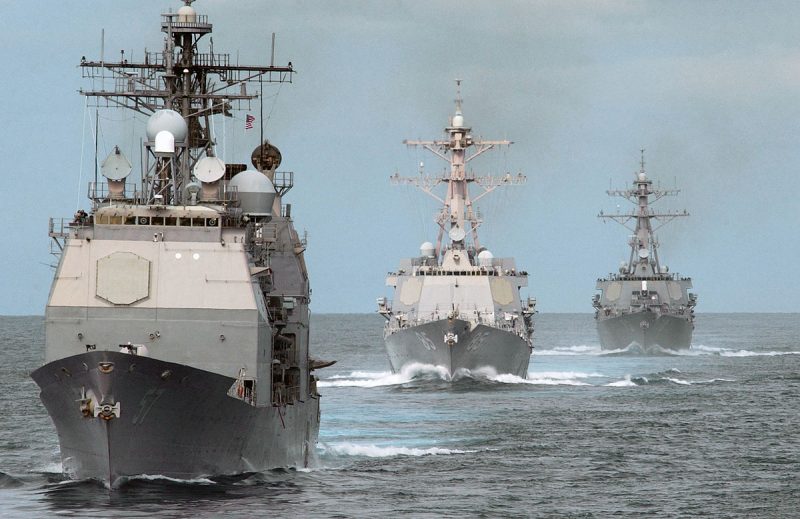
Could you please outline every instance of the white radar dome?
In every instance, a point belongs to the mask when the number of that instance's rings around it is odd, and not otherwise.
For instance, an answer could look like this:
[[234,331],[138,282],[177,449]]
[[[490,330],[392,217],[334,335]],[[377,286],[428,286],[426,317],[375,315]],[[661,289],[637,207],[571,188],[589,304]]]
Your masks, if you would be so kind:
[[178,22],[191,23],[196,22],[196,13],[195,9],[188,5],[185,5],[177,10],[178,18]]
[[168,109],[156,111],[148,120],[146,127],[146,136],[149,141],[154,141],[158,133],[162,131],[169,131],[174,137],[175,142],[185,142],[188,134],[188,127],[186,122],[178,112]]
[[425,241],[420,247],[420,252],[422,257],[434,257],[435,249],[434,245],[430,242]]
[[464,118],[461,112],[457,111],[454,116],[452,120],[452,126],[458,128],[463,127],[464,123]]
[[648,258],[649,256],[649,250],[644,248],[640,249],[639,248],[638,254],[639,258],[644,259]]
[[647,179],[647,177],[645,173],[644,172],[640,172],[638,175],[638,180],[641,181],[646,181]]
[[235,188],[238,192],[238,198],[242,212],[246,214],[257,215],[267,215],[271,214],[272,206],[276,195],[276,191],[273,184],[265,174],[255,170],[246,170],[235,175],[229,182],[229,188]]
[[478,261],[480,266],[488,267],[492,265],[492,261],[494,257],[492,253],[487,250],[482,250],[478,255]]
[[174,135],[170,132],[166,130],[162,130],[157,133],[155,137],[155,151],[158,155],[158,153],[170,154],[174,154],[175,150],[175,139]]

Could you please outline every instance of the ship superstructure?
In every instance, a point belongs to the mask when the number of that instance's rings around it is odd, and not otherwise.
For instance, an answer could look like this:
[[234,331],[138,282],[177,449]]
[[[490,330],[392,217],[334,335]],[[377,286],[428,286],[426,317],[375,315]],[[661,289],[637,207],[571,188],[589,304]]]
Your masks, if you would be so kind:
[[636,206],[634,210],[626,213],[606,214],[601,211],[597,217],[616,221],[632,231],[629,243],[631,249],[629,260],[621,264],[617,273],[598,280],[596,288],[601,292],[593,297],[593,305],[601,347],[606,350],[617,350],[633,347],[646,353],[690,348],[694,324],[694,310],[698,297],[688,291],[692,286],[691,279],[669,272],[669,268],[661,263],[658,252],[659,244],[654,231],[676,218],[689,216],[687,211],[655,212],[650,205],[665,196],[674,196],[680,192],[676,189],[665,189],[655,186],[645,171],[644,153],[643,149],[640,169],[635,175],[632,188],[625,190],[608,190],[609,195],[625,198]]
[[179,10],[161,15],[164,49],[145,53],[142,60],[81,60],[80,67],[94,88],[81,91],[96,107],[130,110],[148,117],[143,143],[140,181],[129,182],[132,165],[118,146],[101,165],[105,182],[93,181],[89,187],[90,211],[78,211],[73,219],[50,219],[50,231],[59,261],[45,313],[46,348],[45,365],[32,373],[58,434],[64,473],[75,478],[94,478],[114,486],[127,477],[142,474],[183,478],[252,472],[276,467],[306,466],[313,455],[319,427],[319,397],[312,369],[319,366],[309,359],[309,281],[303,254],[307,243],[294,229],[290,206],[282,201],[295,182],[293,173],[276,171],[282,158],[277,148],[263,140],[250,157],[253,165],[224,163],[218,156],[213,118],[231,115],[260,96],[263,83],[291,82],[293,65],[240,65],[227,54],[214,53],[211,23],[186,0]]
[[[477,371],[484,368],[525,378],[532,349],[534,298],[521,299],[520,289],[528,285],[528,273],[517,269],[514,258],[497,258],[479,242],[478,229],[482,222],[474,203],[500,186],[522,184],[526,179],[524,175],[478,176],[466,166],[471,160],[495,148],[512,144],[506,140],[485,140],[473,137],[472,129],[464,124],[459,79],[455,113],[445,128],[445,139],[430,141],[404,141],[410,147],[420,146],[447,162],[448,168],[440,176],[420,175],[410,179],[395,174],[391,179],[395,184],[408,184],[419,188],[443,205],[435,220],[439,228],[436,243],[423,242],[418,257],[402,260],[397,271],[389,274],[386,283],[395,290],[393,300],[378,298],[378,312],[386,318],[384,335],[391,368],[395,373],[412,364],[443,366],[452,376],[461,370]],[[484,191],[472,198],[469,192],[470,184]],[[443,198],[436,194],[434,189],[443,184],[446,189]]]

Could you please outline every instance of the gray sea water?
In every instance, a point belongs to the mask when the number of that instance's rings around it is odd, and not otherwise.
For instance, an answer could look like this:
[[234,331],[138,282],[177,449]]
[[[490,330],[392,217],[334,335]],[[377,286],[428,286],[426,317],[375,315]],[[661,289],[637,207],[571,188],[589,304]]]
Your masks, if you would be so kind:
[[488,374],[448,381],[430,366],[391,375],[382,345],[381,318],[374,315],[321,315],[313,317],[312,346],[317,357],[339,361],[321,372],[322,420],[316,465],[311,470],[278,470],[234,480],[176,481],[152,475],[133,480],[113,493],[92,481],[65,481],[60,472],[57,436],[28,374],[43,361],[42,317],[0,317],[0,516],[5,517],[441,517],[799,517],[800,500],[800,314],[700,314],[691,351],[676,355],[650,356],[601,353],[589,314],[537,315],[536,347],[526,379]]

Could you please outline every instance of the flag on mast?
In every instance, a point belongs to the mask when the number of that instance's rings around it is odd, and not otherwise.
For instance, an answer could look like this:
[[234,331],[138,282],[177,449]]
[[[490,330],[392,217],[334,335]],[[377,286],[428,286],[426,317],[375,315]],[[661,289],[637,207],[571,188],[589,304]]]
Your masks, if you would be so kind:
[[245,129],[252,129],[253,127],[253,122],[255,121],[255,117],[251,114],[247,114],[246,116],[245,123]]

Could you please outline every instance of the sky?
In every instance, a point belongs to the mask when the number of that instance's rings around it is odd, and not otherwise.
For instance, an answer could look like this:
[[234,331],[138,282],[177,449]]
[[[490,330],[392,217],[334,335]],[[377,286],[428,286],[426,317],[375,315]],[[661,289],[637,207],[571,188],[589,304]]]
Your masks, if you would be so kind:
[[[446,165],[430,153],[404,146],[403,139],[439,139],[454,109],[455,78],[462,79],[463,115],[476,136],[515,142],[470,163],[478,174],[525,173],[527,184],[495,191],[478,202],[485,219],[480,240],[497,257],[512,257],[530,276],[526,295],[537,298],[539,312],[590,312],[596,281],[628,258],[627,229],[596,217],[629,202],[608,197],[605,190],[629,188],[644,148],[647,174],[666,188],[681,188],[680,196],[661,199],[655,208],[688,210],[690,217],[674,221],[659,231],[661,261],[673,271],[692,278],[700,312],[800,312],[800,277],[793,274],[800,252],[800,126],[800,3],[793,1],[478,1],[196,0],[194,7],[214,24],[214,52],[227,52],[247,65],[269,62],[271,33],[276,32],[276,64],[291,61],[297,71],[293,83],[265,89],[265,136],[282,150],[283,170],[295,173],[295,187],[287,196],[297,228],[308,233],[307,259],[313,291],[312,312],[374,312],[376,297],[391,296],[384,277],[404,258],[418,255],[421,242],[435,240],[435,205],[412,187],[390,185],[390,174],[416,175],[421,161],[430,174]],[[161,49],[160,13],[182,6],[180,1],[102,0],[83,2],[0,0],[0,31],[7,70],[2,76],[0,141],[6,145],[0,161],[7,222],[0,252],[0,315],[43,315],[53,274],[47,225],[49,217],[70,217],[78,207],[87,207],[86,184],[94,172],[91,118],[77,89],[89,87],[77,66],[81,56],[99,59],[101,29],[105,29],[105,55],[141,57],[144,49]],[[118,143],[128,157],[137,156],[143,122],[120,110],[101,114],[100,159]],[[244,130],[244,112],[215,128],[227,162],[247,162],[259,133]]]

